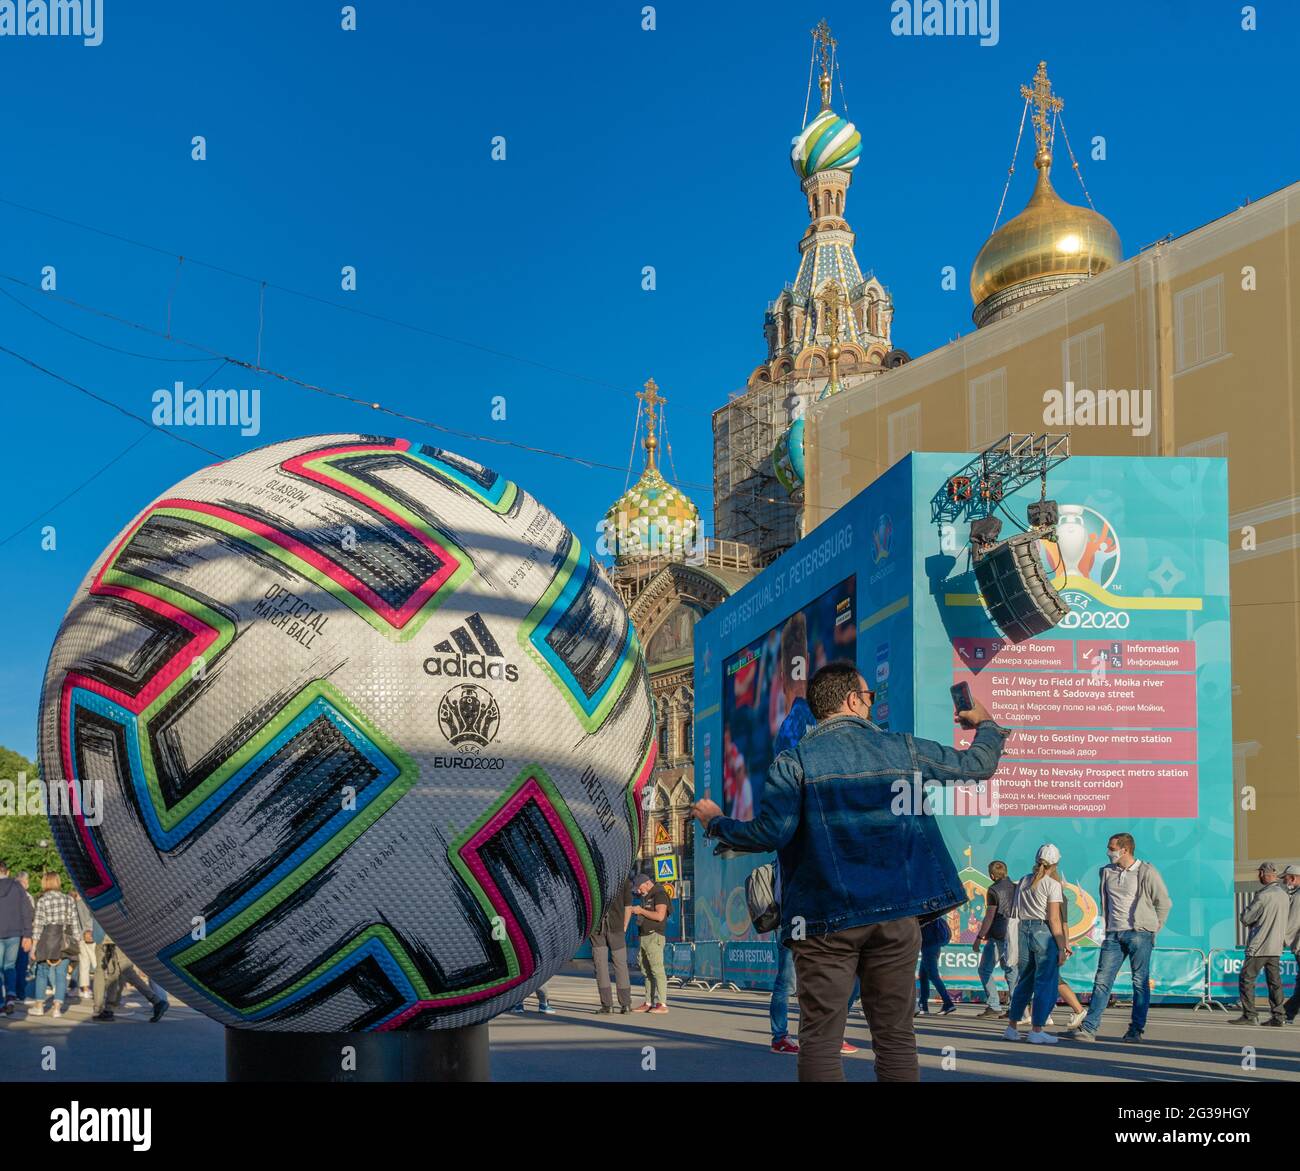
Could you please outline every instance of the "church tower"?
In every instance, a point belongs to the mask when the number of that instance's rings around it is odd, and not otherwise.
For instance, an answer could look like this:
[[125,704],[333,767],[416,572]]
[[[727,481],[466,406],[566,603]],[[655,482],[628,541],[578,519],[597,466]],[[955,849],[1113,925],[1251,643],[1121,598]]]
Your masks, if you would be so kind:
[[767,564],[803,534],[804,414],[812,400],[851,389],[908,358],[891,343],[894,302],[874,273],[862,271],[855,251],[856,235],[846,217],[847,195],[864,149],[861,134],[834,106],[833,91],[839,75],[837,43],[824,19],[813,32],[810,78],[819,65],[820,111],[800,129],[793,139],[790,157],[810,219],[798,244],[799,264],[795,277],[769,305],[763,321],[767,356],[749,375],[745,389],[714,414],[714,499],[717,536],[750,545],[758,564]]

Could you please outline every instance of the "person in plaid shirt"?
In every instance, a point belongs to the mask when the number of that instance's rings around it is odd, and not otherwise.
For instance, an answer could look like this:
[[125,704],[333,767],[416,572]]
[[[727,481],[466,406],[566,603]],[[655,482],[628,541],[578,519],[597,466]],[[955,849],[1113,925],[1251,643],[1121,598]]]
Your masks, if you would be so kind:
[[[54,993],[53,1017],[61,1017],[66,1009],[68,958],[62,954],[64,939],[63,927],[71,927],[76,935],[80,935],[78,915],[74,899],[61,891],[61,880],[57,873],[48,872],[42,876],[42,894],[36,903],[33,924],[34,954],[37,959],[35,982],[35,1005],[31,1011],[36,1016],[44,1015],[47,988]],[[49,942],[43,938],[48,933],[53,933]]]

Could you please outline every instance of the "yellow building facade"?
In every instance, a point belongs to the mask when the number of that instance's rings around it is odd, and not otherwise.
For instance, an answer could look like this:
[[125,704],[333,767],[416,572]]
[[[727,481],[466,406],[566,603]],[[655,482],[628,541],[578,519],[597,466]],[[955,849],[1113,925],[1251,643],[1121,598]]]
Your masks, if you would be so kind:
[[[806,490],[803,526],[808,532],[910,451],[980,451],[1008,432],[1069,431],[1074,454],[1217,456],[1228,458],[1232,619],[1233,721],[1237,878],[1248,878],[1259,861],[1300,858],[1300,487],[1297,482],[1300,321],[1300,182],[1177,238],[1169,239],[1002,316],[994,316],[976,332],[809,407],[806,417]],[[1109,409],[1088,413],[1088,390]],[[1073,388],[1075,411],[1062,417]]]

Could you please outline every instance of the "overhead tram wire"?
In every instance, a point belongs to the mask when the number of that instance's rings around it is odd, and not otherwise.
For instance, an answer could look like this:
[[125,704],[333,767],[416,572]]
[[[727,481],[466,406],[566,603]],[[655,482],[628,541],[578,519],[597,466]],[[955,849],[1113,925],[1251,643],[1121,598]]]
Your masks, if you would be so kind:
[[[27,522],[0,540],[0,547],[4,546],[53,512],[82,491],[147,438],[152,430],[162,429],[151,426],[150,430],[144,431],[130,443],[74,488],[59,499],[38,512]],[[227,363],[222,360],[199,386],[204,387],[224,369]]]
[[[444,334],[426,327],[343,303],[312,293],[273,282],[149,243],[20,203],[0,196],[0,204],[179,261],[172,292],[174,296],[182,263],[201,268],[365,318],[380,322],[493,356],[502,358],[575,380],[609,389],[626,390],[623,385],[561,368],[474,342]],[[170,333],[170,313],[171,297],[169,297],[168,328]]]
[[[613,390],[627,391],[627,386],[557,367],[528,358],[443,334],[425,327],[348,305],[192,257],[143,241],[23,204],[0,196],[0,204],[178,261],[177,280],[184,263],[258,285],[264,291],[268,288],[352,314],[533,367],[553,374]],[[6,274],[0,274],[4,278],[47,297],[54,297],[71,306],[144,331],[168,341],[179,341],[169,333],[172,302],[177,289],[175,280],[168,301],[168,331],[160,332],[113,314],[98,310]],[[814,445],[820,449],[849,459],[861,459],[880,468],[880,461],[869,460],[850,451]],[[751,499],[780,504],[778,498],[753,494]],[[711,492],[712,484],[689,485]],[[214,356],[222,356],[204,347],[197,347]],[[241,363],[247,369],[261,369],[260,362],[256,367]],[[816,506],[825,512],[829,506]],[[486,442],[498,442],[484,436]]]
[[[63,384],[119,412],[153,430],[167,435],[174,440],[221,460],[228,458],[220,453],[157,425],[150,420],[93,391],[7,347],[0,345],[0,352],[9,356],[25,364],[50,378]],[[223,355],[212,355],[219,358]]]
[[[507,439],[453,428],[433,420],[409,414],[373,401],[306,381],[289,374],[256,364],[193,341],[175,336],[167,337],[155,328],[108,311],[84,304],[57,293],[39,290],[28,282],[0,271],[0,278],[58,300],[74,308],[175,344],[200,351],[209,357],[252,372],[265,375],[309,391],[331,397],[437,431],[473,441],[508,447],[575,463],[590,468],[616,471],[627,470],[605,462]],[[81,390],[85,389],[23,357],[0,347],[0,352],[10,353],[38,369]],[[683,480],[681,486],[712,493],[712,484]],[[782,503],[778,498],[751,493],[741,497],[767,503]],[[212,454],[217,454],[187,440],[181,440]],[[100,398],[104,403],[116,406],[109,400]]]
[[1,294],[34,316],[66,334],[110,352],[139,359],[163,363],[180,364],[202,364],[210,360],[206,357],[181,358],[145,354],[116,347],[84,334],[79,333],[47,316],[6,290],[0,289]]

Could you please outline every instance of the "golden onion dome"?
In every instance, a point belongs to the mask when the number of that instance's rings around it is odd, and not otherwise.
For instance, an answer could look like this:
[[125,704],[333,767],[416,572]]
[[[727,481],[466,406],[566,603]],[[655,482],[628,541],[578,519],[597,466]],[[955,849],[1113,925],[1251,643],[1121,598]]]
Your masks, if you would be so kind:
[[1074,275],[1082,279],[1109,269],[1122,261],[1121,242],[1115,229],[1105,217],[1088,208],[1068,204],[1055,191],[1050,180],[1051,152],[1040,149],[1035,161],[1039,176],[1027,208],[992,234],[981,250],[973,266],[970,281],[971,294],[976,307],[1001,292],[1036,278]]

